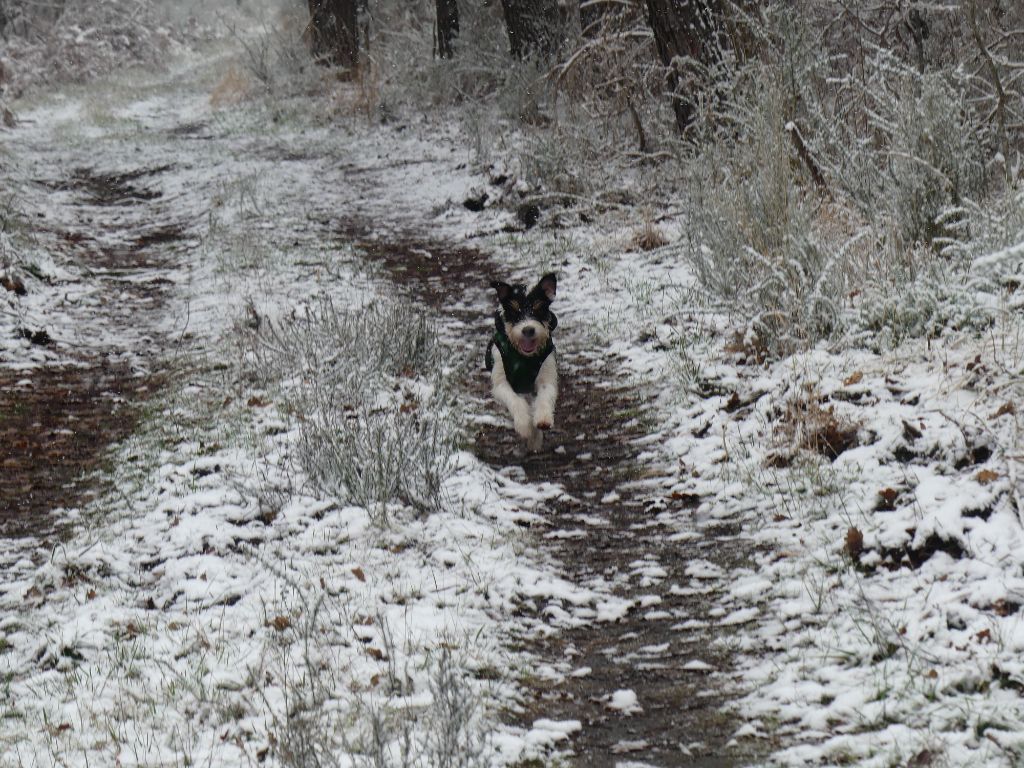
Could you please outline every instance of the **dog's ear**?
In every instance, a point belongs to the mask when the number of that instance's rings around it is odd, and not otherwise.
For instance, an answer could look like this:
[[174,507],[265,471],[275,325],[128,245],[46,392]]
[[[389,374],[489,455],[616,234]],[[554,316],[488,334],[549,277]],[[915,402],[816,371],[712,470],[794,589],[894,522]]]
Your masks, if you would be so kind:
[[491,286],[497,293],[497,295],[499,302],[504,302],[511,294],[513,290],[512,286],[507,283],[499,281],[492,281]]
[[549,302],[555,300],[557,285],[557,276],[553,273],[548,273],[541,278],[534,290],[542,292],[547,298]]

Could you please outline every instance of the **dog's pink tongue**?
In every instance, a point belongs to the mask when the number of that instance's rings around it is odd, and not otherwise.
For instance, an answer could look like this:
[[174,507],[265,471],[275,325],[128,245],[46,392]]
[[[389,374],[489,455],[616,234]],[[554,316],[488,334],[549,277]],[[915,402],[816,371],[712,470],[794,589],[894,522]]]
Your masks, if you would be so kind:
[[535,339],[523,338],[520,343],[520,348],[523,353],[528,354],[534,352],[537,346],[537,340]]

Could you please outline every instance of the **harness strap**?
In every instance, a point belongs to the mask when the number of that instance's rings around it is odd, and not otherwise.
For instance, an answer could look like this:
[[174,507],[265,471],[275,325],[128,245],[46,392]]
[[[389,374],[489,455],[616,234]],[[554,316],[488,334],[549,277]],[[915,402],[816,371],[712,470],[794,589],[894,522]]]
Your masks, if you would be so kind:
[[554,345],[550,338],[543,349],[536,355],[526,356],[519,352],[511,342],[507,335],[500,331],[496,331],[491,343],[488,347],[485,362],[489,371],[493,368],[492,348],[496,346],[500,352],[506,377],[513,390],[518,394],[530,394],[534,392],[536,380],[540,370],[545,360],[554,350]]

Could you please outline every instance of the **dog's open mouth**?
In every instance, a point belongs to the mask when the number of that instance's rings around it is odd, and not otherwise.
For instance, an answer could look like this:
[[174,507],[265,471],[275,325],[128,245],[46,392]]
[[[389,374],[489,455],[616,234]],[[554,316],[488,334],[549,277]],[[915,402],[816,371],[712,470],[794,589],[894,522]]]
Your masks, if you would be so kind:
[[521,352],[526,355],[534,354],[538,347],[538,340],[535,338],[530,338],[524,337],[519,340],[518,345]]

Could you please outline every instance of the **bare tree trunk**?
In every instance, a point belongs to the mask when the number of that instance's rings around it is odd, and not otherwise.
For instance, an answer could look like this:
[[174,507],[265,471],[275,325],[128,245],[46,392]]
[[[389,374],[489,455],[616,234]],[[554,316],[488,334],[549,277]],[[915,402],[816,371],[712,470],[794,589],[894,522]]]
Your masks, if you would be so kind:
[[718,0],[647,0],[648,20],[653,31],[659,56],[663,64],[669,68],[668,83],[672,96],[677,125],[684,132],[693,122],[695,111],[695,101],[688,91],[690,85],[684,76],[686,67],[711,67],[721,60],[721,50],[719,36],[722,12]]
[[459,33],[459,14],[457,0],[436,0],[436,24],[435,28],[436,36],[435,40],[436,46],[435,54],[442,59],[451,59],[454,54],[453,44]]
[[518,59],[523,59],[535,57],[549,58],[556,53],[561,42],[562,25],[556,0],[501,0],[512,56]]
[[359,49],[357,0],[307,0],[311,18],[310,25],[311,45],[313,54],[327,63],[353,70],[358,64]]

